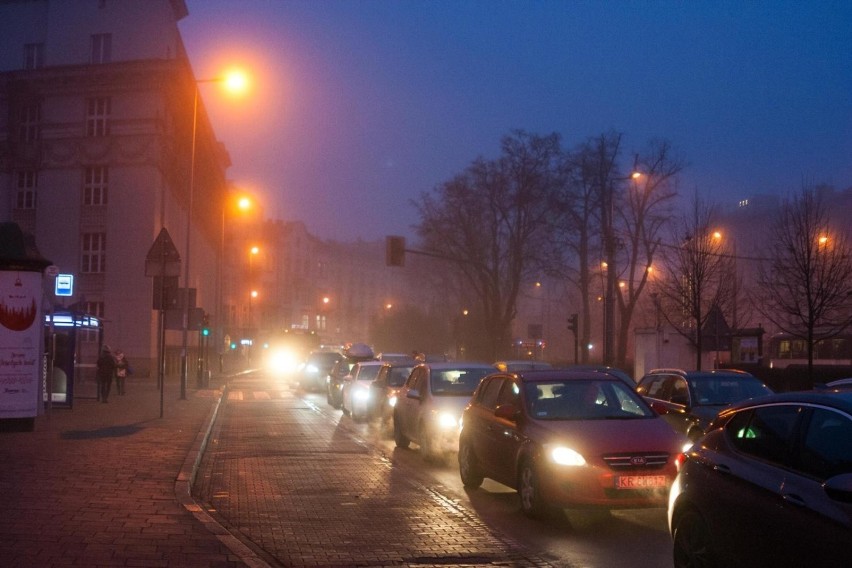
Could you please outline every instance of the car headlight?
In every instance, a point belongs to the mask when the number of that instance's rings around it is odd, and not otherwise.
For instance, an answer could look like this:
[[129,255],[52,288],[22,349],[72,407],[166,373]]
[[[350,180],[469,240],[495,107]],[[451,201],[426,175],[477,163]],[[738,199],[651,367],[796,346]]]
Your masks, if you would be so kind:
[[393,408],[394,407],[396,406],[398,399],[396,394],[389,396],[388,401],[389,406]]
[[314,365],[310,364],[308,364],[305,368],[305,372],[309,374],[316,374],[319,372],[319,368]]
[[354,398],[359,401],[366,401],[369,397],[369,389],[361,387],[355,389],[353,393]]
[[299,363],[298,359],[294,353],[290,351],[277,349],[271,352],[268,358],[268,368],[274,372],[283,373],[292,373],[296,371]]
[[546,453],[555,464],[567,466],[582,466],[586,465],[586,461],[582,455],[576,451],[566,446],[560,445],[554,445],[546,448]]
[[447,412],[439,412],[437,416],[437,422],[438,426],[442,429],[447,429],[458,428],[458,418],[454,414]]

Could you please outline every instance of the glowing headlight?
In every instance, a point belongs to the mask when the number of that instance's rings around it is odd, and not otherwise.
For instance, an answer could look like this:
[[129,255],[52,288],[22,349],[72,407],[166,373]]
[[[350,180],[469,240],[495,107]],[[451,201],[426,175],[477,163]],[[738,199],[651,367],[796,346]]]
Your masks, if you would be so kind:
[[437,422],[439,427],[443,429],[449,429],[458,427],[458,420],[456,416],[450,413],[446,412],[440,412],[437,416]]
[[309,364],[305,367],[305,372],[311,374],[317,374],[319,371],[318,367],[315,366],[315,365]]
[[269,354],[268,365],[270,370],[281,373],[293,373],[298,367],[298,360],[294,353],[282,350],[277,350]]
[[388,398],[388,402],[390,406],[392,408],[396,406],[397,402],[398,399],[396,395],[393,395]]
[[682,447],[682,453],[686,453],[693,447],[694,443],[690,441],[691,442],[684,443]]
[[568,466],[582,466],[586,464],[586,460],[579,453],[572,449],[564,446],[555,446],[549,449],[549,454],[551,458],[556,464]]
[[353,393],[354,398],[359,401],[366,401],[369,397],[369,390],[365,388],[356,388]]

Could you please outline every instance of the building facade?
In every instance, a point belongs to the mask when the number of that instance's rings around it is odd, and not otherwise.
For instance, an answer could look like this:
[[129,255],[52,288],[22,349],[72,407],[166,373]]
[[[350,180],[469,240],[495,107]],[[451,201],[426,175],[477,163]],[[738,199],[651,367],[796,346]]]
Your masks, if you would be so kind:
[[[105,342],[126,352],[139,371],[148,371],[157,357],[158,319],[152,304],[152,280],[145,272],[145,258],[161,229],[167,230],[180,254],[184,272],[190,251],[189,279],[182,275],[179,283],[195,289],[196,304],[209,312],[215,312],[216,281],[206,276],[215,272],[219,253],[221,205],[226,193],[227,151],[216,140],[201,101],[194,106],[197,85],[176,23],[188,13],[184,2],[175,0],[81,0],[72,2],[35,0],[0,2],[0,220],[16,221],[24,231],[32,233],[41,251],[63,273],[75,276],[74,295],[54,302],[103,318]],[[166,332],[167,369],[172,373],[180,358],[182,331]],[[190,350],[198,344],[198,332],[189,333]]]

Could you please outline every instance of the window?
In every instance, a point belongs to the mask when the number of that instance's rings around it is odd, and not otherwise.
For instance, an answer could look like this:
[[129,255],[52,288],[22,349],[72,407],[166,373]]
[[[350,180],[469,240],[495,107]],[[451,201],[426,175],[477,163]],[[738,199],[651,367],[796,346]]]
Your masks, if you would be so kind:
[[93,34],[91,37],[91,64],[98,64],[109,63],[111,60],[111,44],[112,34]]
[[111,109],[111,99],[107,97],[92,98],[87,100],[86,129],[86,136],[93,137],[109,135],[110,131],[109,126],[109,121]]
[[837,475],[852,472],[852,420],[840,413],[826,409],[816,408],[813,413],[807,433],[805,437],[800,466],[802,471],[819,479],[824,480]]
[[21,142],[35,142],[39,140],[40,136],[41,106],[39,102],[35,102],[24,105],[21,109],[19,127],[19,138]]
[[[82,308],[85,314],[91,315],[100,318],[104,318],[104,303],[101,301],[86,301],[82,303]],[[81,341],[90,342],[97,342],[99,337],[99,331],[95,329],[82,329],[83,333],[78,335],[78,337]]]
[[479,402],[483,407],[492,410],[496,409],[497,401],[503,382],[503,378],[493,378],[480,389]]
[[797,405],[774,405],[757,408],[753,411],[748,421],[744,415],[741,419],[739,414],[747,414],[749,411],[741,412],[730,420],[726,428],[729,438],[737,449],[761,459],[780,465],[787,465],[789,461],[789,455],[793,434],[802,409]]
[[24,68],[29,70],[36,69],[43,67],[44,61],[44,43],[30,43],[24,45]]
[[84,187],[84,205],[94,206],[107,205],[108,169],[106,166],[88,166],[85,168]]
[[82,259],[81,272],[86,273],[103,273],[105,270],[105,243],[106,237],[105,233],[84,233],[82,236]]
[[16,209],[34,209],[36,205],[36,198],[37,176],[36,171],[26,170],[17,172],[17,182],[16,205]]

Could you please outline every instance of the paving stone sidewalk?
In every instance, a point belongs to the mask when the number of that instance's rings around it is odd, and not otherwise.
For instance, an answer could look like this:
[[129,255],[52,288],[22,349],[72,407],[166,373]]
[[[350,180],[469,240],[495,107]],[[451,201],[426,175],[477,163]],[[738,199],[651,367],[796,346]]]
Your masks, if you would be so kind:
[[49,414],[37,418],[33,432],[0,432],[0,563],[5,567],[45,567],[52,566],[223,567],[257,565],[253,555],[193,503],[188,489],[210,426],[221,401],[222,391],[213,380],[209,389],[188,388],[186,399],[181,400],[178,380],[167,380],[162,396],[154,380],[129,381],[124,397],[114,392],[107,403],[77,398],[72,408],[53,408]]

